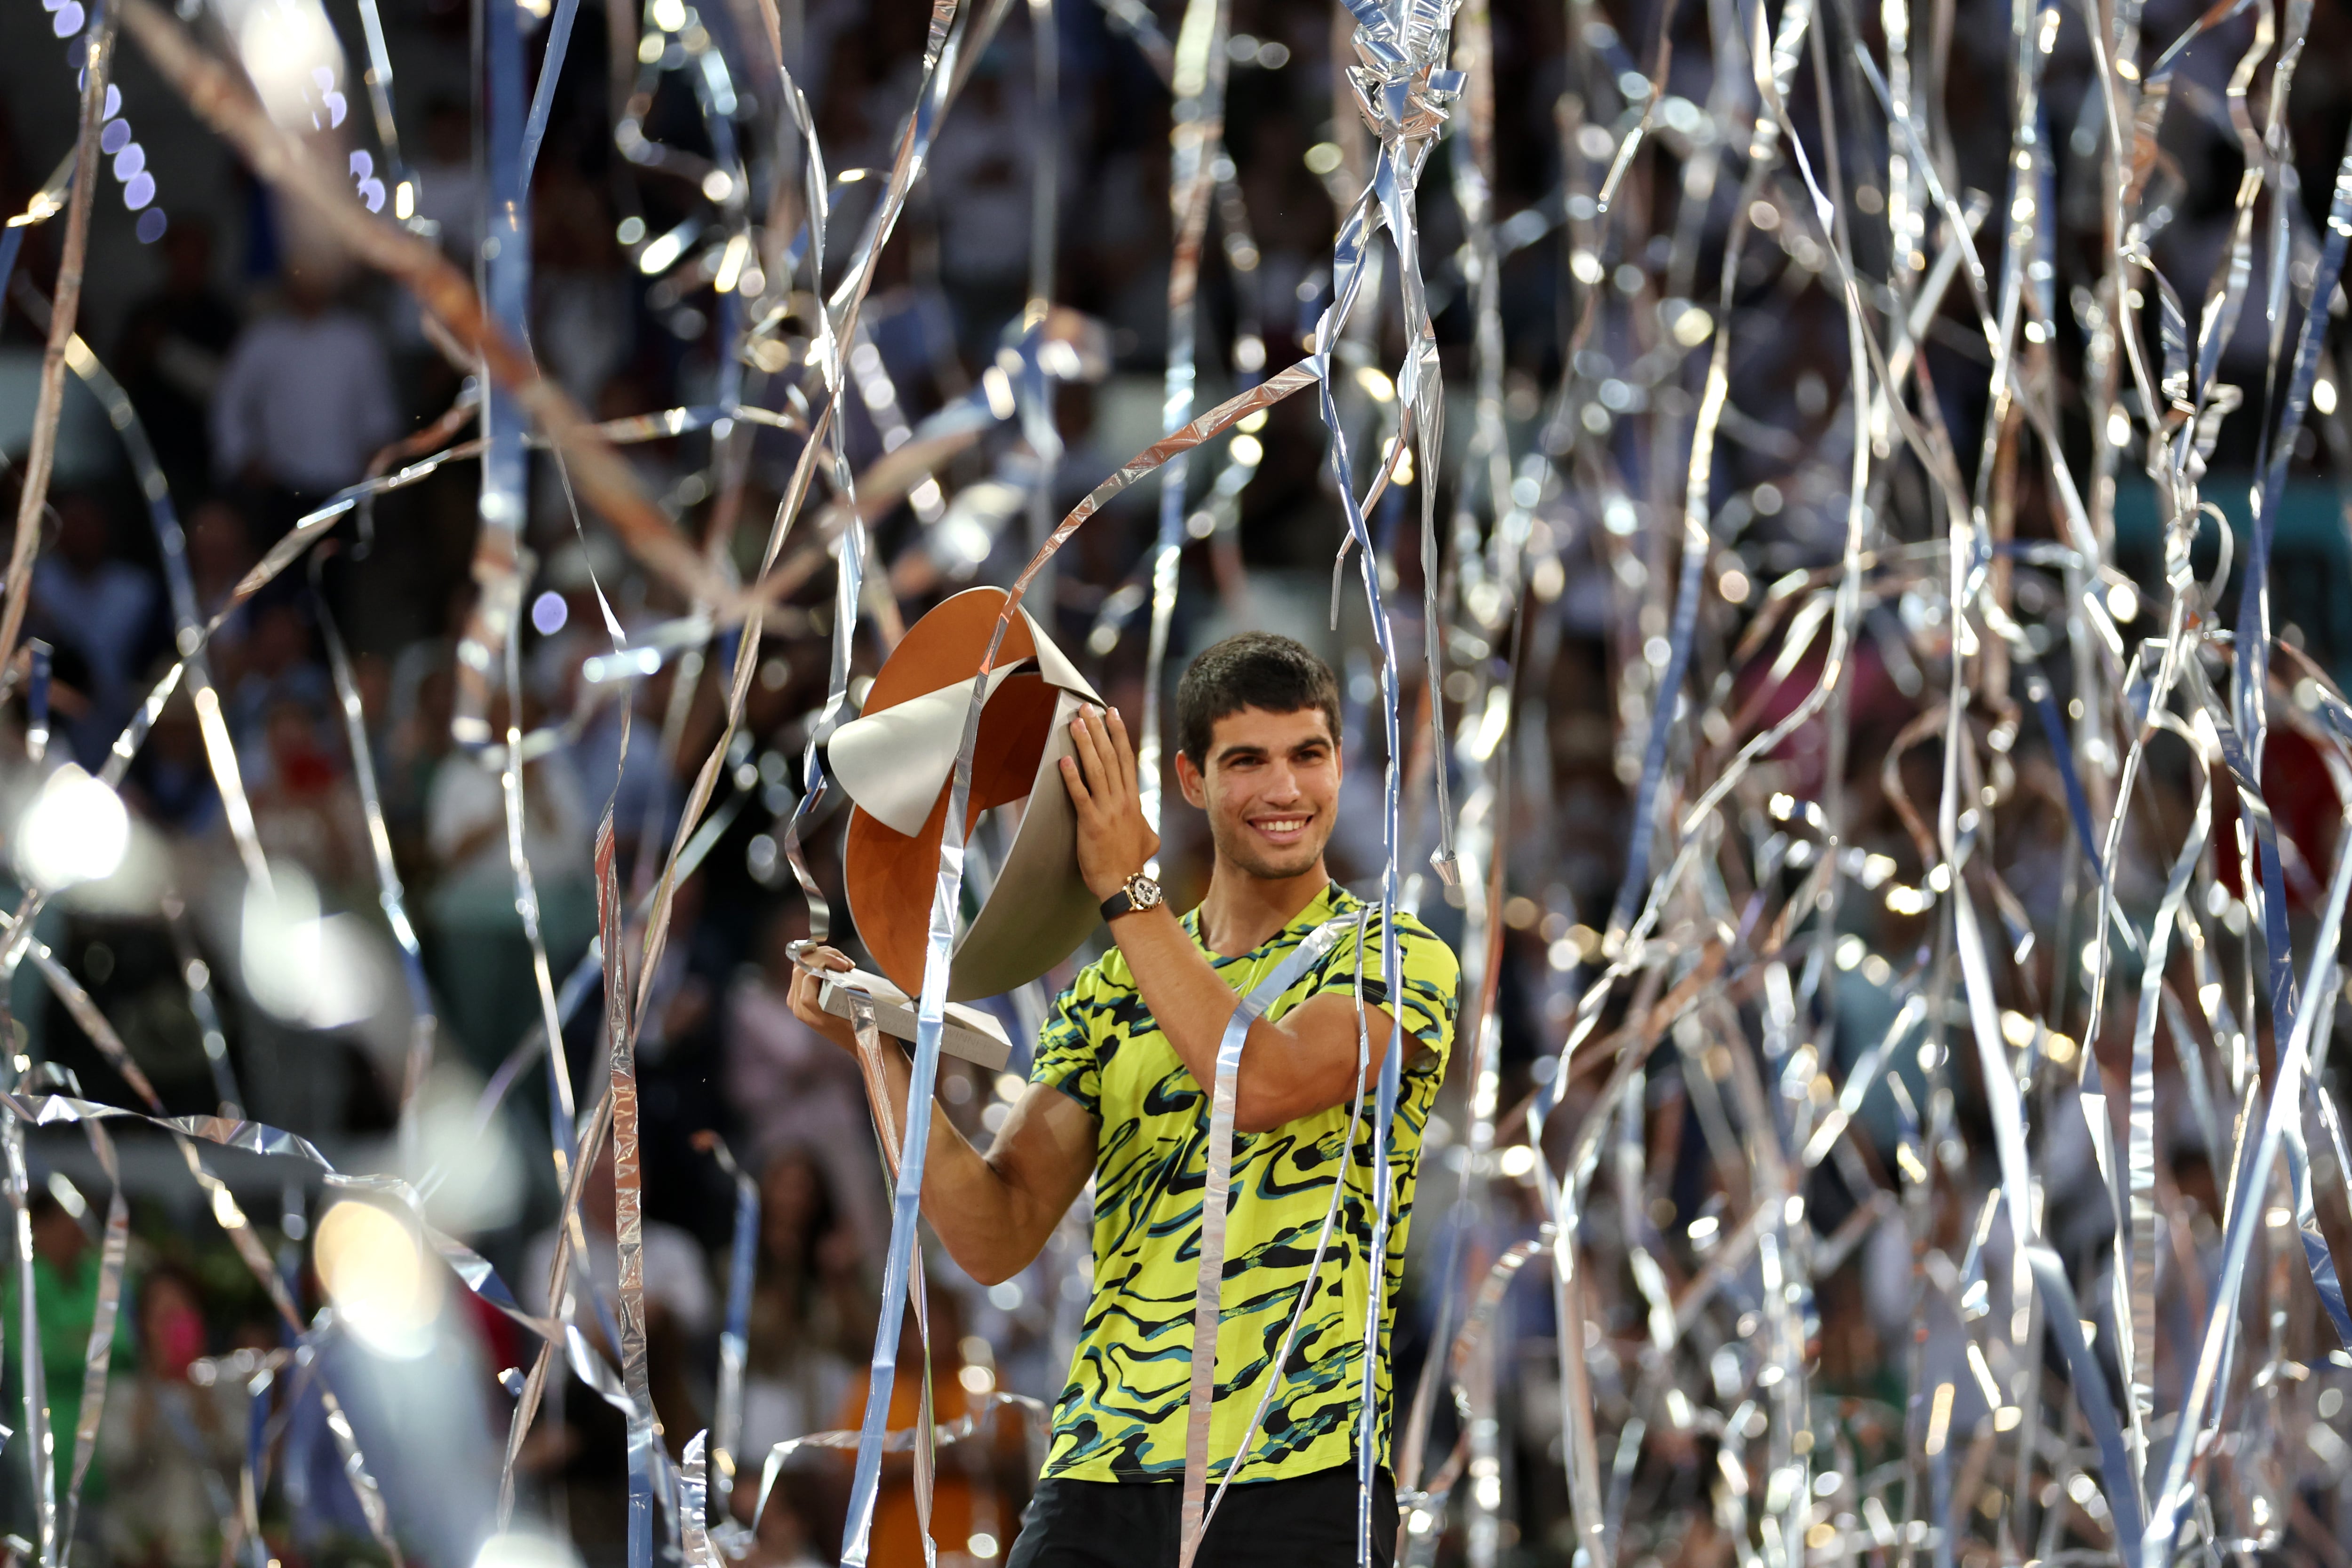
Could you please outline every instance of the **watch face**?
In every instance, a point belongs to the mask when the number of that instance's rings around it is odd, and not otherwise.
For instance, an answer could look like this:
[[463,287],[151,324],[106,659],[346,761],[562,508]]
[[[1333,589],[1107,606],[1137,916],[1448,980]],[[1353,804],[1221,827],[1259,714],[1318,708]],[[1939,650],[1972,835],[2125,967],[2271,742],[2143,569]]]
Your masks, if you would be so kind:
[[1161,887],[1152,879],[1140,873],[1129,879],[1127,891],[1132,905],[1138,909],[1148,909],[1157,906],[1162,900]]

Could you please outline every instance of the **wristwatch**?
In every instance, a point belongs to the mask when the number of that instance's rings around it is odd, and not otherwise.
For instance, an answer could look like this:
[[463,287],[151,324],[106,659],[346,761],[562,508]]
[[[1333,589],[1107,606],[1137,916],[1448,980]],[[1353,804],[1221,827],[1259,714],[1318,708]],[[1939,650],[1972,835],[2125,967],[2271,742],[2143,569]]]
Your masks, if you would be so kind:
[[1128,876],[1120,890],[1103,901],[1100,906],[1102,917],[1106,924],[1129,913],[1147,911],[1160,905],[1163,898],[1162,891],[1158,882],[1142,871]]

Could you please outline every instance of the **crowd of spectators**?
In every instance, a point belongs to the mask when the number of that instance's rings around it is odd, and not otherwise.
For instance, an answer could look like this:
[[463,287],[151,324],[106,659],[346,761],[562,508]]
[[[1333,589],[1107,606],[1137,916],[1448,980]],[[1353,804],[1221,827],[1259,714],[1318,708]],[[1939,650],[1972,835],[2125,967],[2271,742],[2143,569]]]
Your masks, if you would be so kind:
[[[474,470],[463,466],[383,497],[222,622],[205,645],[205,690],[180,685],[124,775],[140,886],[53,907],[40,928],[175,1113],[241,1113],[314,1140],[334,1158],[392,1169],[406,1079],[366,1025],[320,1030],[260,1007],[237,970],[240,811],[276,873],[299,873],[329,914],[377,907],[373,809],[407,901],[436,1019],[437,1071],[478,1098],[543,1016],[530,935],[519,915],[500,768],[451,741],[458,643],[473,600]],[[818,622],[772,634],[752,695],[751,804],[682,886],[641,1032],[648,1363],[667,1448],[713,1423],[734,1201],[697,1134],[719,1133],[761,1196],[742,1391],[737,1513],[749,1521],[761,1458],[777,1442],[858,1421],[872,1348],[888,1199],[856,1068],[790,1014],[788,944],[809,925],[778,852],[827,657]],[[49,756],[96,771],[175,655],[182,617],[212,620],[273,543],[457,399],[462,381],[398,292],[310,247],[257,186],[237,205],[176,204],[158,243],[105,265],[147,269],[152,286],[113,317],[86,309],[83,331],[130,396],[167,488],[194,603],[176,603],[153,510],[126,461],[68,462],[53,486],[26,626],[53,655]],[[1165,119],[1141,110],[1150,67],[1095,16],[1062,19],[1059,105],[1035,104],[1031,40],[1017,24],[983,57],[877,286],[866,323],[910,414],[967,387],[1029,294],[1032,184],[1052,159],[1066,214],[1054,293],[1108,323],[1120,368],[1156,375],[1166,316]],[[248,1377],[287,1334],[261,1283],[129,1129],[133,1234],[94,1458],[79,1486],[77,1561],[143,1568],[212,1563],[249,1510],[284,1563],[371,1557],[369,1525],[312,1381],[282,1378],[258,1448]],[[586,659],[688,610],[622,553],[542,459],[532,474],[520,724],[555,739],[523,767],[520,851],[533,873],[539,940],[558,985],[588,953],[596,923],[591,844],[609,800],[629,893],[641,893],[670,847],[691,770],[718,737],[719,661],[682,695],[676,661],[615,703],[583,677]],[[630,415],[706,398],[717,371],[708,308],[639,276],[626,253],[600,90],[565,91],[533,186],[533,341],[550,375],[598,416]],[[34,1276],[59,1497],[68,1492],[108,1188],[48,1142],[37,1142]],[[1070,1260],[1058,1252],[1028,1279],[987,1292],[942,1275],[929,1292],[937,1416],[952,1422],[997,1387],[1053,1394]],[[1325,239],[1328,201],[1300,158],[1322,90],[1270,72],[1234,84],[1270,152],[1251,162],[1258,279],[1213,277],[1208,308],[1229,320],[1244,286],[1286,329]],[[813,6],[795,47],[835,172],[884,164],[913,89],[919,16]],[[626,1434],[619,1414],[560,1373],[520,1468],[526,1509],[567,1528],[593,1563],[618,1560]],[[465,1231],[540,1312],[556,1242],[549,1085],[537,1068],[519,1074],[491,1128],[518,1152],[519,1192]],[[986,1563],[1009,1545],[1035,1463],[1021,1421],[997,1410],[948,1459],[932,1508],[946,1562]],[[468,264],[481,226],[473,108],[462,93],[422,94],[408,140],[419,229]],[[821,1454],[787,1469],[748,1562],[830,1563],[847,1478]],[[14,994],[28,1048],[95,1099],[136,1097],[63,1005],[33,985]],[[1056,492],[1074,497],[1150,430],[1079,386],[1058,410],[1069,448]],[[710,443],[691,435],[627,449],[648,489],[677,511],[696,507]],[[585,1186],[579,1289],[609,1302],[617,1270],[610,1155]],[[304,1314],[324,1301],[300,1244],[317,1192],[253,1207]],[[1078,647],[1140,524],[1066,575],[1063,636]],[[919,1562],[909,1476],[887,1475],[874,1561]],[[601,1006],[591,1003],[565,1031],[581,1106],[603,1092]],[[1274,516],[1275,469],[1245,519],[1251,556],[1281,569],[1306,553]],[[486,1370],[528,1365],[532,1346],[488,1311],[474,1324]],[[1001,1116],[1001,1085],[955,1067],[945,1086],[959,1116]],[[843,264],[876,183],[845,184],[827,264]],[[0,1478],[7,1529],[32,1532],[30,1478],[19,1463]],[[908,1340],[891,1421],[911,1423],[923,1359]],[[781,486],[776,447],[755,450],[747,517]],[[9,124],[0,185],[16,188],[37,126]],[[0,323],[0,351],[38,345],[38,322],[13,310]],[[1285,13],[1289,47],[1321,56],[1319,21]],[[21,1409],[22,1369],[11,1338],[0,1401]],[[358,713],[349,725],[329,648],[341,643]],[[852,439],[861,463],[879,451],[879,427],[860,417]],[[32,233],[26,274],[47,278],[47,230]],[[412,45],[448,48],[446,32],[410,23]]]
[[[331,1155],[397,1169],[405,1037],[390,1050],[365,1027],[319,1029],[278,1018],[237,977],[238,811],[273,866],[298,870],[332,913],[379,909],[378,811],[438,1019],[436,1094],[511,1092],[486,1120],[512,1154],[507,1198],[484,1197],[467,1234],[534,1312],[557,1245],[554,1163],[545,1157],[555,1089],[517,1053],[598,924],[592,855],[608,801],[625,896],[649,890],[677,837],[688,781],[719,742],[732,632],[614,696],[593,684],[585,662],[612,644],[677,622],[691,609],[575,511],[562,473],[535,459],[526,533],[531,575],[518,709],[501,689],[489,706],[547,741],[521,768],[519,834],[499,764],[455,744],[458,646],[475,594],[476,470],[457,463],[346,517],[307,561],[236,609],[205,645],[207,688],[183,682],[129,766],[143,891],[52,908],[37,929],[121,1037],[173,1114],[236,1112],[311,1139]],[[889,1211],[860,1078],[791,1014],[789,944],[810,929],[784,825],[803,788],[800,752],[824,692],[829,572],[779,616],[761,650],[744,731],[726,758],[724,829],[677,894],[636,1048],[644,1117],[646,1323],[653,1400],[672,1455],[710,1426],[721,1380],[734,1187],[702,1134],[716,1133],[757,1186],[759,1223],[748,1307],[737,1515],[748,1522],[761,1457],[793,1437],[856,1424],[874,1342]],[[306,512],[382,466],[381,455],[458,401],[463,382],[411,305],[380,283],[303,250],[257,187],[247,208],[181,209],[144,262],[155,281],[119,319],[84,324],[127,392],[169,485],[194,603],[177,606],[153,514],[124,465],[62,474],[44,524],[28,632],[54,650],[52,760],[97,769],[172,659],[184,607],[201,621],[226,604],[241,579]],[[1102,387],[1066,386],[1058,405],[1065,505],[1158,434],[1170,256],[1166,95],[1143,56],[1091,5],[1057,6],[1059,99],[1040,106],[1033,42],[1017,22],[978,60],[901,235],[884,254],[864,329],[911,412],[961,393],[991,362],[1034,276],[1029,241],[1034,182],[1050,166],[1061,188],[1054,297],[1106,324],[1115,373]],[[184,1166],[134,1161],[131,1263],[76,1561],[118,1568],[198,1568],[245,1511],[259,1520],[272,1565],[371,1560],[368,1525],[316,1383],[287,1378],[257,1446],[247,1374],[287,1342],[248,1265],[192,1205]],[[655,282],[627,247],[682,219],[611,148],[600,28],[576,33],[533,189],[533,348],[572,398],[608,419],[708,401],[725,371],[709,292]],[[1613,728],[1612,578],[1638,579],[1634,547],[1612,560],[1587,528],[1564,557],[1536,803],[1519,802],[1500,990],[1504,1061],[1513,1092],[1563,1021],[1624,860],[1629,755]],[[1205,386],[1257,369],[1227,357],[1236,322],[1255,319],[1275,363],[1328,292],[1331,33],[1326,12],[1303,5],[1238,5],[1227,127],[1250,243],[1213,254],[1202,293]],[[1835,552],[1843,321],[1824,291],[1774,301],[1775,323],[1743,337],[1721,482],[1759,577],[1818,564]],[[839,192],[827,278],[848,258],[887,166],[921,57],[923,5],[810,5],[788,41]],[[1057,1249],[1022,1279],[984,1291],[946,1270],[932,1282],[928,1369],[911,1337],[899,1349],[891,1424],[909,1426],[928,1373],[940,1418],[1001,1389],[1051,1398],[1084,1253]],[[60,1496],[69,1482],[108,1193],[61,1140],[37,1142],[30,1220],[44,1367]],[[1823,1289],[1820,1368],[1857,1440],[1899,1442],[1912,1327],[1912,1258],[1900,1227],[1864,1224]],[[1276,410],[1237,527],[1258,616],[1319,624],[1339,511],[1319,484],[1320,427],[1307,397]],[[567,1529],[594,1568],[620,1561],[624,1419],[562,1375],[520,1461],[527,1508]],[[1132,716],[1139,696],[1148,490],[1072,543],[1044,613]],[[1539,1290],[1513,1297],[1488,1372],[1519,1447],[1506,1470],[1530,1547],[1560,1547],[1554,1322]],[[1019,1420],[1001,1410],[950,1454],[932,1505],[940,1561],[970,1567],[1002,1556],[1034,1470]],[[1499,211],[1523,210],[1555,186],[1557,16],[1501,17]],[[420,230],[469,266],[481,227],[475,111],[462,94],[419,99],[408,143]],[[1729,1191],[1695,1175],[1726,1113],[1706,1085],[1662,1067],[1646,1106],[1676,1237],[1731,1214]],[[1560,343],[1565,253],[1549,242],[1526,248],[1505,272],[1517,427],[1529,429]],[[826,1563],[846,1496],[834,1457],[805,1454],[784,1469],[747,1563]],[[1861,946],[1838,949],[1839,1050],[1847,1065],[1892,1017],[1883,953],[1901,956],[1918,930],[1878,912],[1847,913]],[[1336,662],[1348,690],[1349,820],[1337,843],[1343,876],[1378,868],[1375,675],[1361,652]],[[131,1089],[27,966],[10,996],[32,1057],[128,1105]],[[1729,1561],[1687,1439],[1664,1474],[1651,1556],[1694,1568]],[[1443,1119],[1433,1130],[1397,1387],[1410,1391],[1435,1311],[1423,1257],[1464,1167]],[[1874,757],[1907,719],[1917,687],[1898,636],[1856,653],[1853,754]],[[711,437],[682,435],[628,447],[629,461],[672,514],[700,528],[710,498]],[[2004,848],[2037,924],[2054,920],[2066,818],[2055,807]],[[586,1296],[609,1298],[619,1274],[609,1170],[592,1171],[580,1214]],[[249,1212],[278,1250],[287,1290],[306,1314],[321,1302],[300,1245],[316,1190]],[[1238,612],[1231,582],[1188,562],[1177,643],[1205,642]],[[917,1563],[911,1481],[887,1470],[873,1562]],[[466,8],[429,6],[395,41],[462,73]],[[1855,772],[1854,848],[1908,852],[1874,768]],[[754,523],[782,490],[795,448],[762,434],[733,506]],[[602,1007],[593,999],[564,1031],[583,1110],[604,1091]],[[0,1270],[0,1421],[22,1408],[16,1272]],[[1008,1085],[952,1064],[946,1099],[976,1129],[1001,1116]],[[489,1372],[527,1368],[536,1345],[484,1309],[474,1325]],[[1506,1184],[1486,1249],[1534,1236],[1540,1216],[1527,1185]],[[32,128],[1,126],[8,212],[49,163],[31,159]],[[1441,272],[1461,233],[1439,178],[1428,181],[1425,255]],[[1633,1346],[1644,1305],[1622,1280],[1600,1281],[1601,1316]],[[1017,526],[957,569],[1003,581],[1024,552]],[[21,1535],[30,1507],[26,1466],[0,1452],[0,1503]],[[1171,821],[1169,859],[1177,891],[1198,891],[1202,847]],[[2217,1212],[2210,1170],[2184,1153],[2169,1176],[2204,1217]],[[1467,338],[1456,277],[1440,278],[1441,334],[1450,363]],[[1820,792],[1810,732],[1782,759],[1801,796]],[[514,855],[527,861],[544,976],[517,909]],[[862,464],[882,450],[881,417],[853,408],[851,447]],[[26,314],[0,316],[0,350],[39,342]],[[915,537],[904,511],[880,520],[885,559]],[[2059,799],[2047,761],[2020,756],[2031,790]],[[24,275],[47,279],[49,230],[34,231]],[[1979,43],[1960,39],[1954,72],[1995,69]],[[1706,99],[1703,59],[1675,61],[1694,100]],[[1963,1245],[1971,1216],[1937,1213],[1937,1234]],[[811,851],[841,919],[838,879],[821,843]],[[1416,607],[1400,609],[1399,643],[1417,645]],[[331,649],[350,648],[348,712]]]

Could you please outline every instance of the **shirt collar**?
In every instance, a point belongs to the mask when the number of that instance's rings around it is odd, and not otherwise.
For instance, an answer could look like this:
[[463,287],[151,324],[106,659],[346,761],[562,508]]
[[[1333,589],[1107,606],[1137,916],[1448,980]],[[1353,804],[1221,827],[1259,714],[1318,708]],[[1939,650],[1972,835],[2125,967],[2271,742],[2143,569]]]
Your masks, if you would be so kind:
[[[1283,945],[1302,939],[1306,935],[1338,914],[1351,912],[1356,901],[1337,881],[1328,881],[1322,891],[1286,923],[1281,930],[1258,947],[1240,956],[1209,955],[1213,958],[1228,961],[1255,959]],[[1200,932],[1200,905],[1183,915],[1182,923],[1190,935],[1204,953],[1208,951]]]

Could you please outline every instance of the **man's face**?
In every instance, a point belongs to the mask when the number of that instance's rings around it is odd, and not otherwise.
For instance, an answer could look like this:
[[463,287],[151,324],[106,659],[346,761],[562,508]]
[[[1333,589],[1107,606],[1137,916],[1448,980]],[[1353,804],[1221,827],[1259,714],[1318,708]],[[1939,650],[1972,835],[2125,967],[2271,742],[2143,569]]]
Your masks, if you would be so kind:
[[1281,714],[1247,706],[1214,722],[1202,770],[1181,753],[1176,760],[1179,782],[1188,801],[1206,811],[1217,858],[1253,877],[1272,880],[1304,874],[1317,865],[1334,826],[1341,774],[1339,753],[1320,707]]

